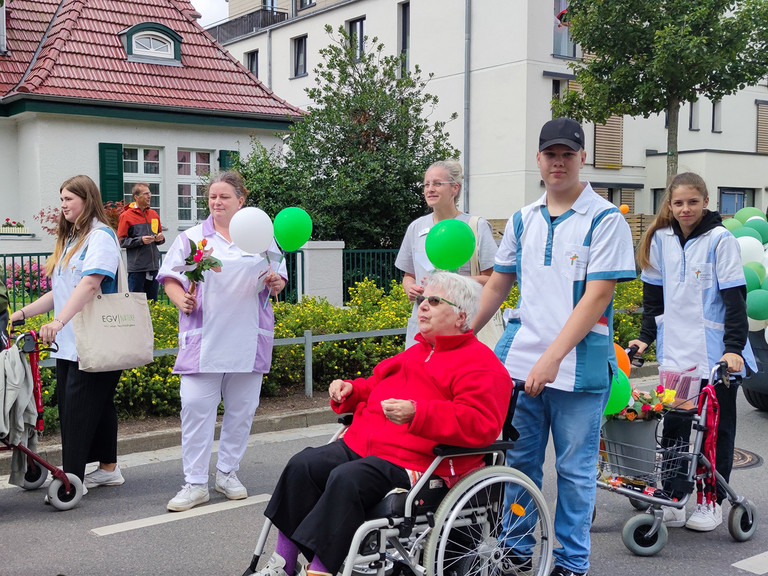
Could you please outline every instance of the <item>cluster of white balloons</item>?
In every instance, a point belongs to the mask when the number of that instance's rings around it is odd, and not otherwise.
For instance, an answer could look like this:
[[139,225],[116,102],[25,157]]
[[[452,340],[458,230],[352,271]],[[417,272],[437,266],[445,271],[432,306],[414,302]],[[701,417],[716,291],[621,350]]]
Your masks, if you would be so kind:
[[765,215],[760,209],[752,207],[745,207],[740,210],[731,218],[724,220],[723,224],[736,237],[741,249],[741,257],[746,281],[747,295],[747,313],[750,331],[766,330],[766,341],[768,341],[768,279],[765,274],[768,269],[768,222]]

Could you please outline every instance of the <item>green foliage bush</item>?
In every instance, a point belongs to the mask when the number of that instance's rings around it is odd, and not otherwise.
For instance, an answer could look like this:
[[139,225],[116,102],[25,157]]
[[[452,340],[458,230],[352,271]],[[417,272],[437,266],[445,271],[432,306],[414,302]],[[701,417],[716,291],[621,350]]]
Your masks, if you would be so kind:
[[[278,302],[275,306],[275,338],[303,337],[305,329],[317,335],[370,331],[404,327],[412,310],[400,283],[393,281],[388,290],[377,287],[373,281],[366,279],[350,289],[348,305],[342,308],[336,307],[321,299],[309,297],[296,304]],[[180,411],[179,376],[172,373],[175,355],[165,355],[145,366],[123,371],[114,397],[120,419],[175,415]],[[402,351],[404,336],[381,336],[315,343],[313,347],[313,381],[315,390],[324,391],[333,379],[369,376],[377,362]],[[278,396],[304,390],[304,344],[275,346],[271,372],[264,377],[262,392],[264,396]],[[639,334],[642,286],[639,280],[618,284],[615,300],[616,315],[614,321],[615,340],[622,345]],[[155,334],[155,349],[176,348],[178,339],[178,311],[171,304],[153,303],[150,308]],[[43,387],[45,428],[48,432],[58,429],[58,412],[55,395],[55,368],[40,368]],[[514,307],[520,294],[516,285],[501,308]],[[47,317],[28,319],[25,329],[38,329]]]

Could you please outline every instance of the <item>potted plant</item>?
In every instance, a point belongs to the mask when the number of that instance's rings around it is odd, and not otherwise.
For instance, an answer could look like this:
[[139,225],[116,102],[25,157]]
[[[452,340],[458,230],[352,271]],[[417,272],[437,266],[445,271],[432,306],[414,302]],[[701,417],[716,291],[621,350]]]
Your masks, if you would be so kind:
[[30,232],[23,221],[17,221],[6,218],[4,222],[0,226],[0,233],[5,234],[27,234]]

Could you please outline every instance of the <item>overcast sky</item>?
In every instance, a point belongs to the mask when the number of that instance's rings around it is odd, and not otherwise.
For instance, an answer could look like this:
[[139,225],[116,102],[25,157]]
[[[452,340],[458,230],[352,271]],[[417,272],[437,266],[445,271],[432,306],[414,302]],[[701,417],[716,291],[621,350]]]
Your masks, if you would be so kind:
[[228,18],[228,3],[224,0],[192,0],[192,3],[196,10],[202,14],[202,19],[198,22],[204,27]]

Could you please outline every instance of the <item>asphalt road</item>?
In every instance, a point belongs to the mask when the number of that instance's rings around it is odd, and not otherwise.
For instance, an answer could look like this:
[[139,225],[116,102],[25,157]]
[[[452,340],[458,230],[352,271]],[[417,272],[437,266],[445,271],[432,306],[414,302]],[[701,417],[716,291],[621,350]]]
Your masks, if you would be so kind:
[[[3,531],[0,543],[0,576],[178,575],[182,574],[239,576],[247,566],[263,522],[262,512],[274,484],[288,457],[304,447],[326,442],[336,425],[320,425],[307,428],[253,435],[239,475],[250,492],[247,501],[228,502],[223,496],[211,490],[211,503],[183,513],[167,513],[164,506],[182,484],[180,449],[172,448],[129,455],[120,459],[126,481],[122,487],[93,489],[72,511],[61,512],[43,504],[44,489],[27,492],[0,482],[0,516]],[[734,469],[732,485],[757,505],[759,528],[753,540],[742,544],[732,540],[725,525],[710,533],[697,533],[681,529],[670,529],[669,544],[655,557],[634,557],[622,544],[620,534],[624,522],[635,512],[626,498],[604,491],[598,491],[596,519],[592,531],[593,550],[591,575],[603,576],[661,574],[708,576],[768,574],[768,484],[762,459],[768,454],[768,414],[755,411],[740,397],[737,447],[759,456],[759,466]],[[543,490],[554,511],[554,470],[550,456]]]

